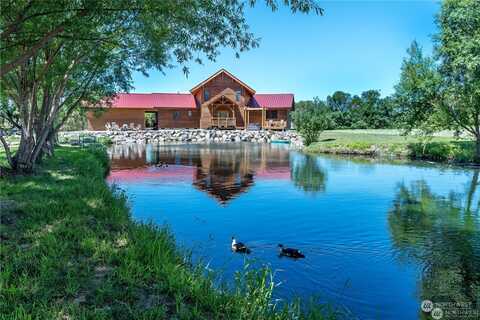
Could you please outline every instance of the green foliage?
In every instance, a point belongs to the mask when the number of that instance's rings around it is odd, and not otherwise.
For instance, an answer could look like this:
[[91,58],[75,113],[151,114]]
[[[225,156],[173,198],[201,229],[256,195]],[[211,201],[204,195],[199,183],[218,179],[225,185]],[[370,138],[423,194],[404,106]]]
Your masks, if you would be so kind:
[[218,281],[202,264],[194,265],[187,254],[177,247],[172,233],[165,227],[137,223],[131,220],[126,197],[120,190],[108,186],[104,178],[109,163],[105,148],[97,146],[88,148],[62,147],[38,168],[37,175],[11,177],[0,179],[0,201],[2,212],[0,231],[2,242],[0,280],[1,285],[0,314],[9,319],[190,319],[316,319],[335,318],[318,304],[308,313],[303,312],[298,302],[281,308],[271,301],[274,284],[269,269],[255,269],[247,266],[244,272],[237,273],[236,285],[230,289],[223,285],[217,286]]
[[100,144],[107,146],[109,146],[113,144],[113,139],[108,136],[102,136],[97,139]]
[[312,143],[318,141],[318,138],[321,132],[327,129],[331,126],[331,116],[330,112],[326,107],[324,103],[317,99],[312,100],[314,101],[307,101],[298,103],[294,112],[292,113],[292,117],[296,130],[300,133],[304,140],[304,144],[308,146]]
[[478,120],[480,116],[480,2],[476,0],[448,0],[443,2],[441,11],[437,21],[439,32],[436,36],[436,54],[440,62],[439,69],[444,85],[441,108],[448,116],[457,129],[466,130],[475,135],[480,136]]
[[439,129],[453,129],[464,131],[474,136],[477,141],[476,148],[476,162],[480,161],[480,17],[480,2],[476,0],[449,0],[442,2],[442,8],[437,20],[438,32],[435,36],[436,45],[434,58],[423,56],[420,47],[414,42],[408,51],[408,57],[404,60],[400,82],[396,88],[396,98],[403,111],[402,123],[406,125],[407,129],[418,128],[427,134]]
[[449,143],[440,142],[412,143],[408,145],[409,152],[412,158],[416,159],[420,159],[446,162],[444,161],[460,163],[470,163],[474,161],[475,155],[475,149],[474,142],[466,141],[453,141]]
[[67,117],[65,122],[64,123],[61,128],[62,131],[77,131],[86,130],[87,128],[87,123],[86,110],[83,108],[78,108],[73,110],[71,114]]
[[[396,116],[397,116],[394,102],[391,97],[381,98],[379,90],[369,90],[364,92],[359,96],[350,94],[342,91],[335,91],[332,95],[327,97],[325,104],[330,113],[331,122],[327,129],[345,129],[349,128],[353,129],[380,128],[394,128]],[[297,105],[312,103],[311,101],[299,101]]]
[[317,158],[308,154],[300,159],[296,159],[293,164],[291,170],[291,174],[292,180],[297,187],[301,188],[304,192],[314,193],[321,192],[325,191],[326,180],[327,174],[317,161]]
[[424,56],[421,48],[415,40],[407,51],[408,56],[404,59],[401,70],[400,82],[395,87],[395,93],[394,97],[399,108],[399,115],[398,123],[408,133],[415,129],[420,129],[425,135],[429,135],[445,126],[443,119],[435,111],[435,104],[441,84],[441,78],[434,61],[432,58]]

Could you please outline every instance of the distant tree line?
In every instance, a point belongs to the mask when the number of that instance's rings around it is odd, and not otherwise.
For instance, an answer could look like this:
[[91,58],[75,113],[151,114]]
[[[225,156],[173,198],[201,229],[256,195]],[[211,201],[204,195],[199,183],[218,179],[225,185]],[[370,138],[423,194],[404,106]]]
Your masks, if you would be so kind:
[[301,101],[295,104],[297,109],[302,110],[306,107],[313,106],[320,108],[329,119],[328,124],[324,129],[369,129],[394,128],[398,127],[397,122],[399,107],[395,105],[395,100],[390,96],[382,98],[379,90],[369,90],[363,92],[359,95],[355,95],[342,91],[337,91],[327,97],[325,102],[316,97],[313,100]]

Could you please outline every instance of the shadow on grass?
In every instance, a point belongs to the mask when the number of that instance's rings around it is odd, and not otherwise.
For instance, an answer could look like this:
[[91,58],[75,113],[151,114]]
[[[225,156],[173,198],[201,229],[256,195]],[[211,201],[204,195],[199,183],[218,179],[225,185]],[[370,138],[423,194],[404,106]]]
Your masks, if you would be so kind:
[[319,140],[319,142],[328,142],[335,141],[338,139],[332,138],[327,138]]

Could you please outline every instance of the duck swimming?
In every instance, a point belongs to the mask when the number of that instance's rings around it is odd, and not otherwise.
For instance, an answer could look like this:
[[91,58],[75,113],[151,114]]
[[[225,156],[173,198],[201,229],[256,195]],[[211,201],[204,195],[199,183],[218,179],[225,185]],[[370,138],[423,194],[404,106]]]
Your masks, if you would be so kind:
[[280,245],[279,243],[278,248],[279,246],[280,256],[284,256],[297,259],[301,258],[305,258],[305,255],[298,250],[299,249],[289,248],[285,248],[281,243]]
[[168,164],[165,162],[159,162],[154,165],[157,167],[162,167],[160,168],[167,167],[168,167]]
[[232,239],[231,248],[233,252],[243,253],[250,254],[251,251],[244,243],[236,241],[235,237],[232,237]]

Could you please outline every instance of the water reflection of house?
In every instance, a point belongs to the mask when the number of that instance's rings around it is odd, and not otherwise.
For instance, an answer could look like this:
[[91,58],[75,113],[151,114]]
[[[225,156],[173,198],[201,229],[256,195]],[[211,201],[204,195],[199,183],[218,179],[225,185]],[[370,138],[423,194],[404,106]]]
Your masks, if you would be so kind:
[[[174,174],[176,169],[188,167],[193,169],[191,179],[194,187],[209,194],[223,204],[249,189],[253,185],[255,180],[262,179],[290,179],[290,162],[288,149],[281,147],[275,147],[268,145],[247,146],[243,145],[176,145],[151,147],[151,145],[134,145],[122,147],[132,150],[111,149],[112,167],[112,176],[117,180],[122,180],[122,175],[127,175],[131,181],[132,175],[127,172],[134,170],[140,180],[146,177],[162,179],[163,175]],[[168,167],[152,169],[154,164],[168,164]],[[181,170],[177,173],[182,174],[186,170]]]
[[229,152],[229,150],[219,149],[214,149],[210,152],[203,152],[200,160],[200,164],[197,168],[195,178],[193,185],[198,189],[206,192],[213,196],[221,203],[225,203],[239,194],[245,192],[254,182],[254,172],[249,167],[249,162],[245,157],[244,152]]

